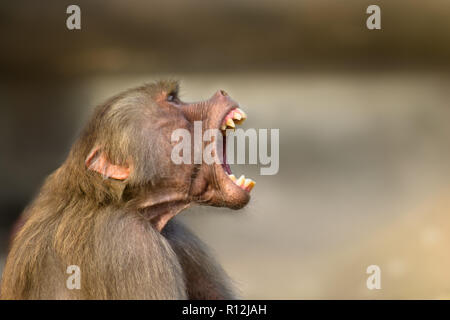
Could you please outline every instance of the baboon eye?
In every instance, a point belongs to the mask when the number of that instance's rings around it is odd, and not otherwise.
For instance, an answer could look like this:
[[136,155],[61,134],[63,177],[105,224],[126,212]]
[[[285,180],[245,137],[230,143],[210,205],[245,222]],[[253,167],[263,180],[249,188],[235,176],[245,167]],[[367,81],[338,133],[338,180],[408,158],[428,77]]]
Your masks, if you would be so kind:
[[177,98],[175,93],[169,93],[167,97],[167,100],[171,102],[172,102],[176,101],[176,97]]
[[179,100],[176,92],[172,92],[167,95],[167,101],[170,102],[178,104],[179,102]]

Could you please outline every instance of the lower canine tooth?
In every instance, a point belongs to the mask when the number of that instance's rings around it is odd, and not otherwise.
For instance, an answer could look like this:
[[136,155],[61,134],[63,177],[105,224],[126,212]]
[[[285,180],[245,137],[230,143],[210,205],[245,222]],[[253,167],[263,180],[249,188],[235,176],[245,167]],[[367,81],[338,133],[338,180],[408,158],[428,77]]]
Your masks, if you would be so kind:
[[236,176],[235,178],[234,174],[230,174],[229,177],[234,183],[236,180]]
[[244,185],[244,189],[248,191],[251,191],[255,185],[256,183],[251,179],[245,179]]
[[242,186],[242,185],[245,181],[245,176],[243,175],[241,175],[239,179],[236,181],[235,182],[238,186]]

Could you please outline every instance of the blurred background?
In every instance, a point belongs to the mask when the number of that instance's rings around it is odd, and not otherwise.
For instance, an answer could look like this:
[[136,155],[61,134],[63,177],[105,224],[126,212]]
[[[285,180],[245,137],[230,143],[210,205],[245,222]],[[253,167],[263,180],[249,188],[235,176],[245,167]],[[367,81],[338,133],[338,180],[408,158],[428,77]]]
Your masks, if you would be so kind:
[[[243,128],[280,128],[280,170],[276,176],[260,176],[258,165],[234,166],[232,172],[256,179],[251,203],[242,211],[203,207],[190,209],[180,216],[212,249],[239,287],[244,298],[291,299],[442,299],[450,298],[450,117],[450,2],[446,0],[414,1],[353,0],[341,1],[322,0],[274,1],[263,0],[189,1],[100,0],[96,1],[30,1],[14,0],[0,3],[0,111],[0,271],[6,257],[10,227],[37,192],[44,178],[63,162],[71,145],[95,106],[124,89],[162,78],[175,78],[181,80],[183,100],[194,101],[210,97],[217,89],[224,89],[240,103],[249,116]],[[66,7],[75,3],[81,7],[81,30],[66,29]],[[368,30],[366,8],[374,3],[381,7],[381,30]],[[368,290],[366,268],[373,263],[381,268],[381,290]]]

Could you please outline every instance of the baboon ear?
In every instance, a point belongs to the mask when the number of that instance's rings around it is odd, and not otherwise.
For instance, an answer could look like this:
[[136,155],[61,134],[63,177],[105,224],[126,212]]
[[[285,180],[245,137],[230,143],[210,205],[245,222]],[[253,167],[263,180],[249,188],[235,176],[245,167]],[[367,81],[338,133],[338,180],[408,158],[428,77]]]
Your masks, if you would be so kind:
[[86,167],[90,170],[95,171],[99,173],[106,178],[110,178],[118,180],[123,180],[127,179],[130,174],[130,169],[128,166],[118,165],[112,164],[108,159],[105,153],[98,148],[94,148],[87,157],[85,161]]

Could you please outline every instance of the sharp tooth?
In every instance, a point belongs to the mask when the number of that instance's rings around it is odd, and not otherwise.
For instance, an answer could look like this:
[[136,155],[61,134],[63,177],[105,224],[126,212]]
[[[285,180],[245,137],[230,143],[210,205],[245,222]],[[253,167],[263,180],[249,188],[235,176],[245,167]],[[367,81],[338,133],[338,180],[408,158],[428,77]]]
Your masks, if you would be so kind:
[[243,186],[246,187],[252,182],[253,182],[253,180],[249,178],[246,178]]
[[226,125],[232,128],[235,128],[235,125],[233,119],[229,118],[226,120]]
[[245,179],[244,185],[243,186],[245,190],[250,191],[252,190],[256,183],[251,179]]
[[[247,116],[243,110],[242,112],[242,110],[238,108],[234,110],[234,118],[236,119],[235,123],[239,125],[243,123],[246,120]],[[238,120],[236,116],[237,115],[239,115],[240,119]]]
[[231,175],[228,175],[230,179],[234,182],[236,181],[236,176],[235,178],[234,174],[229,174]]
[[243,175],[241,175],[239,179],[236,181],[235,182],[238,186],[242,186],[242,185],[245,181],[245,176]]
[[232,118],[237,120],[241,120],[242,118],[241,114],[238,112],[233,112],[233,114]]
[[226,124],[222,124],[220,128],[220,129],[224,131],[226,128]]
[[234,111],[236,112],[237,111],[241,116],[244,121],[247,117],[246,113],[242,110],[242,109],[238,108]]

